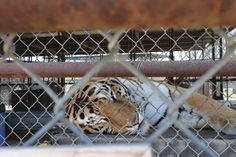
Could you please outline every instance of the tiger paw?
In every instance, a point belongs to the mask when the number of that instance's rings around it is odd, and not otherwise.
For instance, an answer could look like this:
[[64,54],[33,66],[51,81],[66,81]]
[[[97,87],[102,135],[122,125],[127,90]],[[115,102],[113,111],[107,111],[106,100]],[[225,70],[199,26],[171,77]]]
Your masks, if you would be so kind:
[[228,135],[236,135],[236,111],[232,110],[226,114],[222,114],[221,116],[217,115],[217,119],[216,117],[213,122],[211,122],[212,125],[211,126],[217,131],[222,132]]
[[226,124],[223,126],[222,131],[224,133],[228,135],[236,135],[236,114],[235,116],[228,119]]

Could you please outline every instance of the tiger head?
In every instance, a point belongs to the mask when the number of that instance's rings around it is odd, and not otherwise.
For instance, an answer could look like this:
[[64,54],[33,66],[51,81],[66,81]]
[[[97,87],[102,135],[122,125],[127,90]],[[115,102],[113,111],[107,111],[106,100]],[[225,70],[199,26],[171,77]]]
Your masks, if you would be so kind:
[[90,133],[106,133],[115,134],[119,133],[124,134],[132,134],[137,132],[139,125],[143,121],[143,117],[144,117],[138,109],[136,104],[123,100],[118,100],[114,102],[110,100],[108,100],[104,98],[101,98],[96,101],[91,102],[87,102],[87,103],[82,105],[83,107],[79,109],[78,110],[72,121],[78,126],[84,130]]

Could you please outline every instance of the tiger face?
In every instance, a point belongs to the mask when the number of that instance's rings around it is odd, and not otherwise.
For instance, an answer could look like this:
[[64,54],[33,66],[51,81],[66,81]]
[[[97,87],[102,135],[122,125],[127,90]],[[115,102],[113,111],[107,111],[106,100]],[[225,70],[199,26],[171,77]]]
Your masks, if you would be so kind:
[[125,101],[119,100],[118,100],[114,102],[110,100],[104,99],[106,98],[101,98],[96,101],[85,103],[87,104],[82,105],[83,107],[79,109],[77,113],[76,112],[76,117],[72,120],[76,125],[80,127],[85,131],[89,132],[90,133],[106,133],[115,134],[119,133],[124,134],[132,134],[137,132],[140,123],[143,121],[144,117],[137,109],[137,105],[133,103]]

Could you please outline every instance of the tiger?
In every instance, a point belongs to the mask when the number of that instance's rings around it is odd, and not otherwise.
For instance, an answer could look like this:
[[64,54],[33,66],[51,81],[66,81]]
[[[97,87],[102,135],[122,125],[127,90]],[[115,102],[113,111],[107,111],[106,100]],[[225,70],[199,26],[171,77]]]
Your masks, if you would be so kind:
[[[111,77],[113,78],[100,78],[92,79],[82,86],[80,88],[66,104],[66,117],[78,127],[87,133],[97,134],[101,133],[105,134],[122,134],[127,135],[139,133],[145,135],[152,128],[160,128],[166,123],[168,114],[168,109],[172,106],[166,102],[174,102],[182,93],[186,91],[186,88],[178,87],[163,82],[153,81],[151,82],[165,95],[165,100],[161,99],[161,97],[154,94],[153,91],[147,83],[134,78]],[[236,111],[227,106],[222,105],[217,101],[195,91],[177,110],[177,115],[175,120],[180,120],[183,124],[189,128],[200,128],[207,125],[219,132],[222,132],[226,134],[236,134]]]

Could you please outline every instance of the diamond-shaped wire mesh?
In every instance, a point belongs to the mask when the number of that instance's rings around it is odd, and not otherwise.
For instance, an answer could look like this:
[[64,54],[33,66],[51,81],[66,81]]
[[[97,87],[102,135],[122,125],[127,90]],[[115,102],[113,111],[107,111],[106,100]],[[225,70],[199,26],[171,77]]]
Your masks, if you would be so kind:
[[[236,153],[235,136],[221,133],[229,127],[225,123],[221,125],[215,120],[222,112],[223,106],[234,109],[236,100],[235,77],[230,76],[212,77],[215,72],[230,60],[229,54],[234,54],[234,48],[231,39],[235,32],[235,28],[225,28],[220,31],[208,28],[194,29],[151,29],[87,32],[88,31],[23,33],[17,34],[11,41],[11,36],[3,37],[0,43],[2,48],[0,64],[11,64],[15,62],[17,66],[24,70],[30,77],[26,78],[19,77],[1,78],[0,83],[0,102],[5,111],[1,111],[0,124],[0,145],[4,146],[37,145],[47,144],[52,145],[91,143],[95,144],[100,143],[120,143],[124,144],[148,142],[152,144],[154,154],[161,156],[170,155],[177,156],[201,156],[206,153],[213,156],[232,154]],[[207,72],[205,77],[195,77],[191,76],[183,77],[146,77],[128,63],[137,61],[141,64],[150,62],[193,61],[204,61],[222,61],[221,65],[217,64],[212,68],[214,72]],[[61,62],[98,63],[84,77],[41,77],[27,67],[25,63],[47,63],[50,62]],[[124,77],[117,80],[113,78],[103,77],[89,84],[86,83],[91,77],[104,68],[110,68],[102,65],[109,61],[118,62],[127,69],[131,71],[138,80]],[[197,90],[201,95],[205,95],[209,99],[199,100],[202,104],[194,108],[190,101],[186,102],[193,89]],[[217,108],[207,100],[214,99],[222,105]],[[184,96],[182,88],[189,88],[188,92]],[[227,119],[232,121],[235,132],[235,119]],[[227,118],[236,118],[236,113],[231,117]],[[227,37],[223,37],[222,32]],[[98,115],[102,116],[100,120]]]

